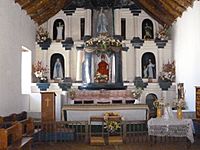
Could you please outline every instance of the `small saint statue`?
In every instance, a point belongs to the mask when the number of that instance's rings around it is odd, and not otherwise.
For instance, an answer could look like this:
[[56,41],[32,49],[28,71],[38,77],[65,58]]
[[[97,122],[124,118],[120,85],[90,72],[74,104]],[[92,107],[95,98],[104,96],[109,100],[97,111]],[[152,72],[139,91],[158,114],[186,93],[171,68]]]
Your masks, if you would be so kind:
[[63,77],[63,69],[59,58],[58,57],[54,65],[53,74],[53,79],[62,79]]
[[57,32],[57,36],[56,40],[60,41],[60,40],[64,39],[62,38],[63,26],[61,22],[59,22],[57,28],[56,26]]
[[148,76],[149,82],[152,82],[152,80],[154,77],[154,71],[153,70],[155,66],[156,65],[152,63],[151,59],[149,59],[149,62],[146,69],[147,69]]
[[147,24],[149,23],[146,23],[144,29],[145,33],[144,38],[145,40],[152,39],[153,38],[152,31],[152,27]]

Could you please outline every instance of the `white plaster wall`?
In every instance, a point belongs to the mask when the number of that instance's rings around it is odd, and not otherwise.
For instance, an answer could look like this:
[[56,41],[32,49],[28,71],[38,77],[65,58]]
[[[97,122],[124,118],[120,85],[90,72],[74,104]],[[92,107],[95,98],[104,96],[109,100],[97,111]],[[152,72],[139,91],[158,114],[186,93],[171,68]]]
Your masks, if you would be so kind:
[[0,52],[1,50],[0,59],[0,97],[0,115],[4,116],[14,112],[16,113],[20,112],[24,110],[29,111],[29,95],[22,95],[21,92],[21,47],[24,46],[31,50],[35,50],[35,25],[33,21],[26,15],[25,11],[22,11],[19,5],[14,2],[14,0],[0,0],[0,21],[1,19],[0,28],[0,38],[1,36],[0,45]]
[[176,64],[176,71],[177,83],[184,83],[185,91],[186,89],[185,98],[188,108],[188,110],[193,111],[195,111],[195,87],[193,86],[199,86],[200,84],[200,71],[199,67],[200,51],[200,19],[200,1],[195,1],[192,8],[190,7],[183,13],[182,17],[177,19],[177,21],[174,25],[173,35],[174,43],[174,48]]

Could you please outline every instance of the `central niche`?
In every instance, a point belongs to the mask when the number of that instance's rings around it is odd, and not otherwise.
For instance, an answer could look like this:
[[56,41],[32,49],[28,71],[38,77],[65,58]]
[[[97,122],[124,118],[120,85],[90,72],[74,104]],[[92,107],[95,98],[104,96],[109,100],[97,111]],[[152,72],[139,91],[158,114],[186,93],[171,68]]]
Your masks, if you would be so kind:
[[142,64],[141,68],[142,72],[142,78],[153,79],[157,78],[156,77],[156,62],[154,54],[150,52],[146,52],[148,53],[144,53],[142,57]]
[[[61,54],[57,53],[56,53],[51,56],[50,67],[50,78],[53,79],[62,79],[66,76],[64,76],[65,74],[64,59],[64,58]],[[55,73],[56,72],[55,69],[56,67],[55,66],[58,61],[59,61],[60,65],[59,68],[60,66],[59,70],[59,74],[60,72],[59,76],[56,76]]]

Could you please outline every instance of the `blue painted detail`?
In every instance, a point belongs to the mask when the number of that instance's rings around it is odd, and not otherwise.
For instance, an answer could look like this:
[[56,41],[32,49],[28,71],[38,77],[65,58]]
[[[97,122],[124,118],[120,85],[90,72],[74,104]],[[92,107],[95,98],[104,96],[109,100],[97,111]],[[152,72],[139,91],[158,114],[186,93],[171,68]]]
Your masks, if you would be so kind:
[[167,81],[159,81],[159,85],[162,90],[165,91],[169,91],[167,90],[171,87],[172,83],[173,82]]
[[142,88],[143,89],[147,87],[148,83],[144,83],[141,77],[135,77],[134,84],[136,87],[137,88]]
[[141,12],[141,8],[135,4],[134,4],[129,7],[129,8],[131,12],[134,16],[139,16],[139,15]]
[[62,82],[64,83],[59,83],[59,87],[63,90],[61,91],[66,91],[71,88],[72,84],[73,83],[68,83]]
[[133,37],[132,41],[131,39],[132,46],[134,46],[134,48],[139,48],[139,50],[142,45],[143,47],[144,40],[143,40],[138,37]]
[[50,38],[49,37],[46,41],[42,42],[38,42],[38,43],[42,50],[48,50],[49,46],[50,48],[51,42],[52,42]]
[[36,84],[41,91],[45,91],[49,88],[50,84],[51,83],[38,83]]
[[164,48],[165,47],[167,42],[169,41],[167,40],[162,40],[158,38],[157,39],[156,37],[155,42],[159,49],[160,48]]
[[71,50],[71,48],[74,44],[74,42],[72,38],[70,37],[66,38],[67,39],[63,42],[61,42],[63,47],[65,47],[65,50]]
[[90,35],[85,35],[83,38],[84,42],[85,42],[91,39],[93,37]]

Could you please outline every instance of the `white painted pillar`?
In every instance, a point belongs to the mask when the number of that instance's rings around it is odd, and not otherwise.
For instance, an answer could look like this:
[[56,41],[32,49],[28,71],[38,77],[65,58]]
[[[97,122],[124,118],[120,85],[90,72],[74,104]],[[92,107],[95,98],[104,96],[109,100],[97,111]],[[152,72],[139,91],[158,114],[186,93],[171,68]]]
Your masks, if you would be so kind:
[[71,72],[70,69],[71,71],[71,66],[70,65],[71,59],[70,54],[71,56],[71,50],[67,50],[66,52],[66,56],[65,67],[66,65],[65,70],[66,68],[65,73],[65,77],[70,77]]
[[127,81],[127,51],[122,51],[122,69],[123,81]]
[[133,36],[134,28],[134,23],[132,18],[133,18],[132,14],[128,15],[127,14],[126,21],[126,38],[127,40],[131,40]]
[[76,81],[81,81],[82,79],[82,57],[83,53],[82,55],[83,51],[84,50],[78,50],[77,53],[77,57],[76,70]]
[[159,77],[159,73],[162,72],[163,62],[163,53],[162,55],[163,49],[158,49],[158,61],[157,59],[158,63],[158,66],[156,71],[157,71]]
[[121,35],[121,17],[119,9],[115,9],[114,14],[114,19],[115,31],[115,35]]
[[72,37],[72,32],[71,34],[72,30],[72,16],[71,15],[67,17],[68,19],[68,26],[67,30],[68,30],[67,36],[70,37]]
[[89,9],[86,10],[86,15],[85,28],[85,35],[91,35],[91,10]]
[[139,49],[135,49],[136,56],[135,54],[136,66],[135,64],[136,68],[136,75],[137,77],[141,76],[141,72],[140,74],[141,70],[141,61],[139,56],[139,52],[140,50]]

